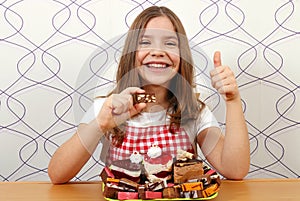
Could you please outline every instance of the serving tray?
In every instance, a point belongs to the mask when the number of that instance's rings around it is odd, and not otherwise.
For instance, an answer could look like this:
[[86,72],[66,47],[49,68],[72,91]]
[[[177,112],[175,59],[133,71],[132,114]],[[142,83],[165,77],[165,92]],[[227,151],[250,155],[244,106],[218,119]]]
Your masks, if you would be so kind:
[[[169,200],[173,201],[180,200],[210,200],[216,198],[218,196],[218,192],[215,193],[208,197],[204,198],[167,198],[151,199],[147,199],[147,201],[165,201]],[[121,201],[121,200],[110,198],[104,197],[106,200],[111,201]],[[141,199],[127,199],[129,200],[125,200],[128,201],[144,201]],[[102,189],[102,193],[104,190],[105,184],[103,182]]]

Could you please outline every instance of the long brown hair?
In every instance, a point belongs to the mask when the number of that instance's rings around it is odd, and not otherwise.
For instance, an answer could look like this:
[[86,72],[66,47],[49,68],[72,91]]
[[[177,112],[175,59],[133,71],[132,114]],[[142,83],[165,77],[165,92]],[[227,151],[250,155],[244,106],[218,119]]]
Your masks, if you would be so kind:
[[[117,85],[113,92],[114,93],[119,93],[126,88],[132,86],[141,87],[141,83],[139,77],[135,64],[136,58],[136,52],[140,36],[149,21],[153,18],[163,16],[168,17],[172,23],[175,31],[178,37],[180,56],[180,64],[178,74],[172,78],[169,88],[168,99],[170,102],[167,112],[170,117],[170,130],[173,134],[174,128],[179,128],[180,124],[191,118],[196,118],[201,111],[204,105],[204,103],[198,100],[193,90],[195,84],[194,81],[194,73],[193,60],[185,30],[180,20],[174,12],[165,7],[151,6],[138,15],[132,24],[128,32],[118,67],[116,78]],[[123,137],[120,133],[121,129],[115,129],[115,137],[117,137],[117,141],[122,141]]]

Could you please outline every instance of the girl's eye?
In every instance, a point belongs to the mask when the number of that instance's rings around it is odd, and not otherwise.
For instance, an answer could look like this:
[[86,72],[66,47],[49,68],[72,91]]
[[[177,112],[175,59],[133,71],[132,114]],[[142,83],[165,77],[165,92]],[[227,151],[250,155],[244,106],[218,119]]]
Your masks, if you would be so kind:
[[141,40],[139,43],[139,45],[144,46],[151,44],[150,43],[150,41],[146,40]]
[[173,47],[177,47],[177,43],[172,41],[168,41],[164,44],[167,46]]

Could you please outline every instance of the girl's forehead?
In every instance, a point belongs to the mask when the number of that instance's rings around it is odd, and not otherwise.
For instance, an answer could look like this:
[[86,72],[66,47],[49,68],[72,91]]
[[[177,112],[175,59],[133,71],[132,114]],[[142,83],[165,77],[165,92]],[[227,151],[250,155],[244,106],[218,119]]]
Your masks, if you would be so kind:
[[160,37],[165,38],[174,38],[178,39],[177,34],[174,30],[170,30],[158,28],[146,28],[142,31],[140,36],[144,38]]
[[172,31],[176,30],[175,29],[175,28],[173,24],[169,18],[165,16],[158,16],[160,17],[155,17],[151,19],[150,19],[146,25],[145,29],[162,29]]

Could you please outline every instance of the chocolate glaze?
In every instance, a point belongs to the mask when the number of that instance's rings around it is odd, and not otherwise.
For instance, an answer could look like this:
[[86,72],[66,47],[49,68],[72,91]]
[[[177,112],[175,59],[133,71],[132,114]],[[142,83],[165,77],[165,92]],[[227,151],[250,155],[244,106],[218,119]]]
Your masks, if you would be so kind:
[[118,167],[128,170],[132,171],[136,171],[141,170],[141,164],[131,163],[130,159],[125,159],[127,160],[121,160],[113,161],[112,164],[113,165],[117,167]]

